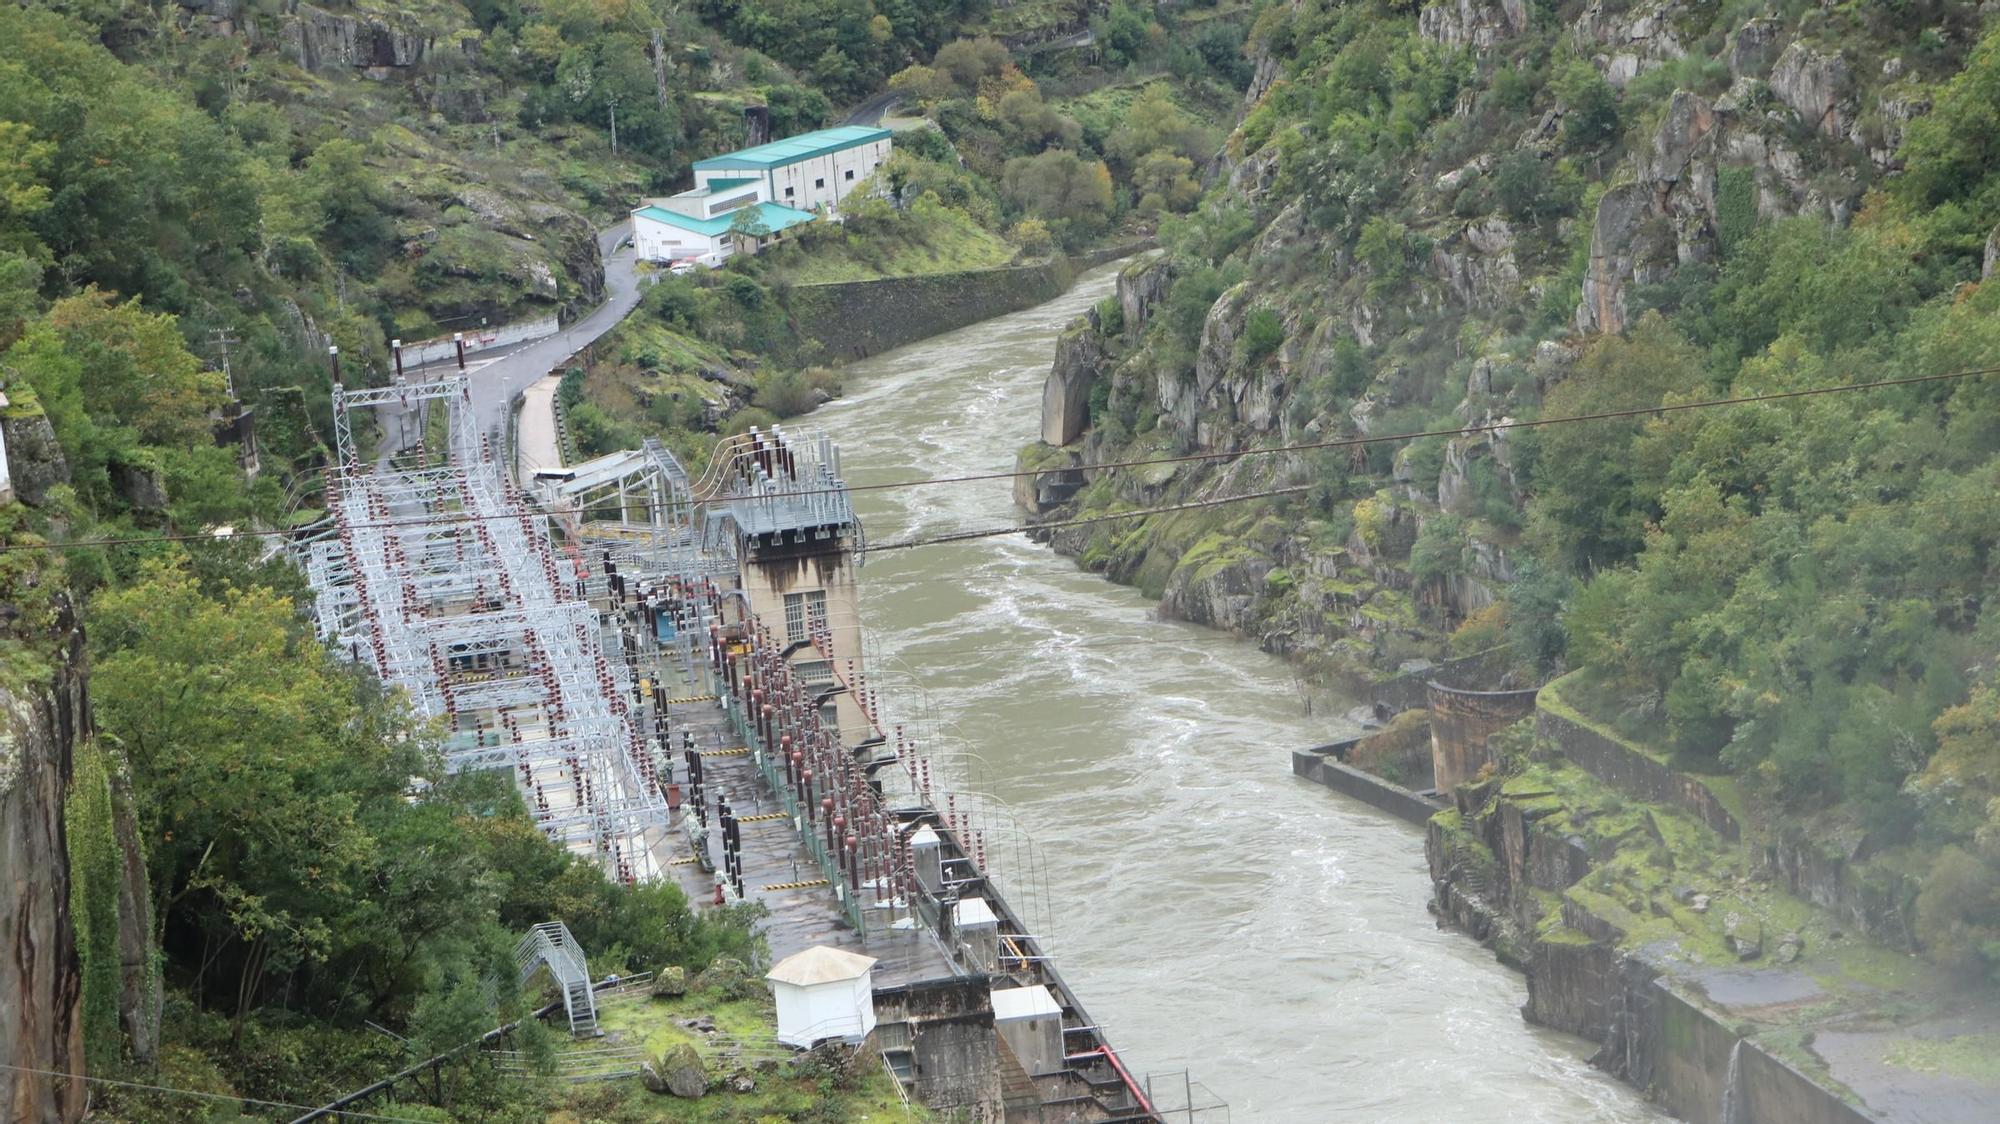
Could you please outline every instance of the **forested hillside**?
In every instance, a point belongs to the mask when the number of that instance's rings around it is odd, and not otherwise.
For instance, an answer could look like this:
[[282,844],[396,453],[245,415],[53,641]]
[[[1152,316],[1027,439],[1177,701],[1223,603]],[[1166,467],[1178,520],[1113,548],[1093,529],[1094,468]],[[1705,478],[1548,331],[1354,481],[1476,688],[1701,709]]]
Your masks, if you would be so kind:
[[[0,898],[0,1039],[23,1068],[0,1073],[0,1114],[12,1119],[210,1120],[241,1107],[282,1118],[480,1034],[540,1003],[517,988],[511,944],[528,924],[564,918],[604,973],[759,958],[747,909],[694,911],[675,886],[618,886],[541,835],[505,776],[445,777],[436,732],[318,641],[304,613],[301,577],[264,534],[313,517],[329,439],[327,346],[339,346],[350,383],[387,380],[387,342],[595,306],[603,283],[596,231],[646,193],[681,187],[692,158],[742,142],[744,104],[764,104],[780,133],[821,125],[840,103],[932,50],[965,12],[951,4],[786,12],[796,26],[874,33],[868,67],[837,88],[758,51],[734,17],[663,4],[127,4],[0,6],[0,411],[15,500],[0,509],[0,852],[10,879]],[[442,1074],[427,1095],[466,1119],[542,1119],[562,1097],[561,1087],[477,1065]],[[257,459],[242,444],[244,410],[254,418]]]
[[[1305,489],[1276,499],[1057,532],[1058,545],[1164,599],[1169,612],[1237,629],[1318,669],[1359,676],[1511,640],[1520,684],[1579,670],[1564,696],[1651,753],[1740,796],[1762,840],[1803,836],[1868,886],[1917,885],[1913,942],[1942,966],[2000,981],[2000,698],[1994,682],[1999,623],[1986,610],[1996,562],[2000,382],[2000,287],[1992,283],[2000,199],[2000,37],[1973,3],[1289,2],[1265,5],[1248,40],[1256,78],[1198,212],[1163,226],[1164,257],[1126,271],[1116,299],[1064,341],[1057,375],[1089,383],[1091,431],[1070,454],[1084,463],[1329,442],[1331,449],[1097,474],[1073,506],[1087,512],[1281,488]],[[1659,406],[1927,376],[1958,376],[1878,389],[1651,415]],[[1618,419],[1525,428],[1477,427],[1619,411]]]

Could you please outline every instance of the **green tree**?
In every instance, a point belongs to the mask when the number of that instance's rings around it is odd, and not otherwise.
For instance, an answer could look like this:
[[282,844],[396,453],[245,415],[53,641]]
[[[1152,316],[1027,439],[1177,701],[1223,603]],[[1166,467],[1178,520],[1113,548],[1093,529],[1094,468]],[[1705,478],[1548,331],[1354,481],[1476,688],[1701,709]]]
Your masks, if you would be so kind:
[[1557,98],[1564,110],[1563,133],[1565,143],[1573,150],[1584,151],[1593,150],[1616,139],[1620,126],[1616,92],[1592,64],[1576,60],[1564,68],[1554,83]]
[[1109,219],[1113,204],[1110,174],[1102,162],[1087,160],[1068,150],[1053,149],[1032,157],[1017,157],[1006,162],[1002,183],[1003,196],[1016,208],[1050,222],[1085,231],[1099,230]]
[[1201,199],[1201,185],[1193,176],[1194,164],[1189,158],[1164,150],[1157,150],[1141,158],[1133,171],[1132,179],[1134,188],[1141,195],[1140,212],[1151,215],[1164,211],[1185,212]]
[[[1542,556],[1579,571],[1614,565],[1640,550],[1645,523],[1658,513],[1660,481],[1639,474],[1629,452],[1644,423],[1636,418],[1549,427],[1532,431],[1522,443],[1533,486],[1529,526]],[[1546,416],[1568,416],[1647,408],[1703,383],[1700,355],[1661,317],[1650,313],[1625,337],[1605,337],[1595,342],[1579,361],[1573,374],[1550,391],[1542,408]]]

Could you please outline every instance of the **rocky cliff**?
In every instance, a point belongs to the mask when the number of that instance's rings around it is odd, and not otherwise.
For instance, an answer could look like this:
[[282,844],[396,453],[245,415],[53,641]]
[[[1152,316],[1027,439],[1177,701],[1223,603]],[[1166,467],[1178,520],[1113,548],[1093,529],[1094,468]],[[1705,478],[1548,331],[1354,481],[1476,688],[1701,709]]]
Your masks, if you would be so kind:
[[[1493,425],[1532,415],[1590,340],[1698,291],[1726,254],[1757,228],[1798,216],[1845,224],[1869,188],[1899,171],[1898,145],[1950,65],[1926,54],[1915,29],[1867,24],[1862,32],[1790,6],[1727,21],[1718,8],[1673,1],[1545,5],[1467,0],[1429,2],[1408,23],[1382,16],[1368,33],[1428,78],[1374,100],[1346,101],[1325,60],[1360,33],[1331,7],[1301,0],[1260,22],[1250,41],[1258,76],[1242,122],[1209,171],[1217,189],[1170,254],[1127,268],[1097,327],[1066,335],[1048,386],[1042,439],[1089,462],[1142,460],[1197,451],[1253,455],[1102,474],[1044,518],[1119,504],[1149,506],[1305,485],[1278,500],[1057,533],[1056,546],[1163,599],[1163,612],[1249,634],[1267,648],[1362,671],[1440,654],[1439,638],[1489,606],[1519,573],[1525,497],[1518,437]],[[1437,107],[1422,144],[1395,144],[1394,122],[1426,97]],[[1954,35],[1969,35],[1970,7],[1946,4],[1939,17]],[[1374,165],[1350,155],[1368,145],[1389,156]],[[1356,443],[1411,432],[1427,437],[1371,446]],[[1319,444],[1324,448],[1256,456],[1258,449]],[[1029,450],[1023,464],[1049,464],[1045,450]],[[1077,404],[1092,412],[1079,436]]]
[[83,694],[81,631],[66,603],[55,605],[54,664],[9,653],[6,682],[0,684],[0,869],[7,872],[0,889],[0,1017],[0,1117],[22,1124],[50,1124],[81,1119],[85,1105],[83,1028],[80,1009],[82,981],[72,920],[63,809],[71,774],[73,746],[87,717]]

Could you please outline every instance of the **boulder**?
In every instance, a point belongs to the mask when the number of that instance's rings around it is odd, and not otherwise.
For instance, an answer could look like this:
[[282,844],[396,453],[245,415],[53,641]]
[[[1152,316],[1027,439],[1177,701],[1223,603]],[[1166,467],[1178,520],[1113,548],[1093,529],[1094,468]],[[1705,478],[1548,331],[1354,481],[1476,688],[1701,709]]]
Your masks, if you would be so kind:
[[715,991],[730,999],[744,999],[762,997],[767,991],[760,976],[742,961],[721,956],[692,980],[691,989],[699,991]]
[[1802,955],[1805,945],[1804,938],[1800,933],[1792,932],[1781,937],[1774,952],[1774,959],[1781,964],[1789,964],[1794,962]]
[[1756,959],[1762,955],[1764,938],[1761,922],[1746,918],[1732,911],[1724,919],[1724,941],[1731,951],[1739,960],[1748,961]]
[[[656,1090],[651,1082],[646,1086],[656,1092],[662,1091],[686,1099],[698,1099],[707,1092],[708,1078],[704,1063],[696,1050],[688,1043],[680,1043],[649,1065],[654,1072],[660,1087]],[[642,1080],[646,1077],[642,1067]]]
[[655,975],[651,988],[651,996],[658,998],[675,998],[685,995],[688,989],[686,972],[684,968],[677,966],[661,968]]
[[[1985,244],[1982,268],[1982,280],[1991,279],[2000,267],[2000,226],[1996,226],[1989,234]],[[12,442],[11,432],[9,437],[10,449]]]

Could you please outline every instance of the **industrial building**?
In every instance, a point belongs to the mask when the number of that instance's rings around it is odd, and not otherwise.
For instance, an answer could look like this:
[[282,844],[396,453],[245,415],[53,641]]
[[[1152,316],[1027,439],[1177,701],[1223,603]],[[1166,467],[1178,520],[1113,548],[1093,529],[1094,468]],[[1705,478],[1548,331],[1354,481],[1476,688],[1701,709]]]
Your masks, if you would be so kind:
[[[695,162],[695,187],[672,196],[649,200],[632,212],[634,245],[641,259],[655,261],[697,261],[714,266],[740,249],[753,253],[765,242],[782,237],[784,232],[834,209],[857,186],[868,179],[889,156],[894,143],[890,131],[879,128],[845,126],[805,133]],[[740,222],[743,213],[754,208],[754,222]],[[745,233],[745,225],[760,233]]]

